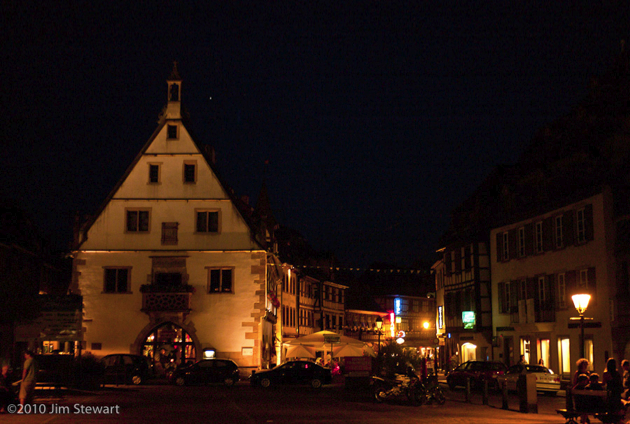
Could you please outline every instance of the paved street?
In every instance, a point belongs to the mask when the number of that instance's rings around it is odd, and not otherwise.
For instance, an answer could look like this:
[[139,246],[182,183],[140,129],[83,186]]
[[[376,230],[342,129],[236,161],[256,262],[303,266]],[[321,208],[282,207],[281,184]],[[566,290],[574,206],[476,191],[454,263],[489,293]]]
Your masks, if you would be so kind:
[[246,383],[241,381],[236,387],[226,388],[221,386],[205,387],[178,387],[166,385],[130,386],[109,386],[99,392],[75,392],[59,396],[40,397],[37,414],[23,415],[0,414],[0,421],[6,420],[18,423],[98,423],[110,421],[129,422],[289,423],[382,423],[403,422],[454,423],[503,423],[514,421],[521,423],[564,423],[563,418],[555,413],[555,409],[564,407],[564,397],[539,396],[539,414],[526,414],[518,412],[518,401],[514,394],[510,396],[510,410],[501,410],[501,396],[492,395],[488,406],[482,405],[481,393],[474,393],[470,403],[465,402],[464,390],[446,391],[448,399],[444,406],[428,405],[415,407],[402,403],[374,404],[368,396],[349,392],[341,386],[327,386],[319,391],[304,387],[260,389],[251,387]]

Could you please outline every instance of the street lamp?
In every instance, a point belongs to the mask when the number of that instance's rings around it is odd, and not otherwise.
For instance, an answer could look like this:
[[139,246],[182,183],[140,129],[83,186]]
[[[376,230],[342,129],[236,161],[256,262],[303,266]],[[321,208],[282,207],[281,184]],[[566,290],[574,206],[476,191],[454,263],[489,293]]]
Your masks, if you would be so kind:
[[584,314],[588,306],[591,296],[588,294],[577,294],[572,296],[572,298],[575,307],[579,314],[580,318],[580,328],[581,332],[580,343],[581,358],[585,358],[584,333],[584,323],[585,319]]
[[383,321],[381,316],[378,316],[376,320],[376,325],[378,332],[378,349],[380,355],[381,346],[380,343],[381,329],[383,325]]

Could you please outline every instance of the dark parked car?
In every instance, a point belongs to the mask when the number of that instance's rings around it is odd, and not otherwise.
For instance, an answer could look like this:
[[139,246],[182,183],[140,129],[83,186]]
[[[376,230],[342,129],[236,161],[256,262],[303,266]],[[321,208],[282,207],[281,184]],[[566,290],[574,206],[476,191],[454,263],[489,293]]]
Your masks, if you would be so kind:
[[72,379],[73,363],[74,359],[73,355],[59,354],[45,354],[41,355],[36,355],[35,359],[38,365],[37,385],[42,386],[54,386],[58,387],[70,385]]
[[487,379],[489,388],[496,390],[500,389],[497,379],[497,375],[503,375],[506,371],[507,367],[502,362],[480,361],[467,361],[456,368],[447,375],[447,383],[452,390],[457,386],[461,386],[466,387],[467,378],[470,378],[471,388],[475,387],[479,388],[483,387],[483,382]]
[[264,370],[253,373],[250,377],[250,383],[253,385],[259,385],[266,388],[273,384],[308,384],[315,388],[319,388],[324,384],[329,384],[332,380],[331,370],[320,366],[311,361],[289,361],[279,366],[269,370]]
[[103,370],[103,384],[131,384],[138,385],[143,383],[152,376],[152,371],[148,358],[140,355],[126,354],[111,354],[102,358]]
[[234,361],[225,359],[208,359],[201,360],[196,363],[175,370],[171,377],[171,381],[179,386],[198,384],[222,383],[229,387],[233,386],[240,379],[238,366]]

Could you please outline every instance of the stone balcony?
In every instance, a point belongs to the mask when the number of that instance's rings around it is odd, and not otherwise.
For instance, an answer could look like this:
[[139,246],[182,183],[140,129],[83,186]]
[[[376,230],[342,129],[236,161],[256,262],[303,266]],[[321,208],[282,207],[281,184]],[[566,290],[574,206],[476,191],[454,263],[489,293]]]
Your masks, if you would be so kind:
[[191,300],[192,294],[191,286],[186,285],[161,287],[156,285],[144,285],[141,289],[143,294],[142,303],[142,311],[149,314],[163,312],[179,313],[188,314],[191,310]]

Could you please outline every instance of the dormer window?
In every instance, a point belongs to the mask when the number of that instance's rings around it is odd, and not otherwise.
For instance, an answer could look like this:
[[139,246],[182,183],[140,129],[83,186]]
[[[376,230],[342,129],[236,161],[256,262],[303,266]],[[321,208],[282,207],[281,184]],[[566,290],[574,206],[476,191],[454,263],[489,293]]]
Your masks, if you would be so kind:
[[177,133],[177,125],[168,125],[167,128],[167,138],[170,139],[176,139],[178,138]]

